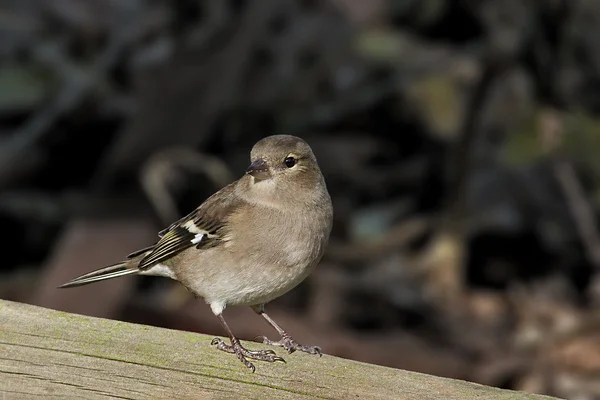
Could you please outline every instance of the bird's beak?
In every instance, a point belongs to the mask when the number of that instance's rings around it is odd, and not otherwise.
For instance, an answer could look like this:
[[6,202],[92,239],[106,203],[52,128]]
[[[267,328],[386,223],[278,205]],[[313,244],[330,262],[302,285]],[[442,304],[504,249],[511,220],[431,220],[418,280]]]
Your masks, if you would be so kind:
[[256,179],[260,180],[264,180],[270,178],[271,176],[268,165],[263,159],[258,159],[250,164],[246,171],[246,173],[252,176]]

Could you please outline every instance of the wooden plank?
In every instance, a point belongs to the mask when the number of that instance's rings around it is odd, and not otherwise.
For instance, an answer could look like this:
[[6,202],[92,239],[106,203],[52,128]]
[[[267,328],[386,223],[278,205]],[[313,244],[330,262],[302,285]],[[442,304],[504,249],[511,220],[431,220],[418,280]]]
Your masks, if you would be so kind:
[[[4,400],[44,398],[125,399],[361,399],[445,399],[550,399],[550,397],[507,391],[466,382],[357,362],[325,355],[321,358],[301,353],[286,355],[287,364],[278,363],[274,364],[256,362],[257,370],[253,375],[233,356],[217,350],[210,344],[210,336],[77,315],[24,304],[0,300],[0,398]],[[263,344],[245,343],[252,348],[265,348]]]

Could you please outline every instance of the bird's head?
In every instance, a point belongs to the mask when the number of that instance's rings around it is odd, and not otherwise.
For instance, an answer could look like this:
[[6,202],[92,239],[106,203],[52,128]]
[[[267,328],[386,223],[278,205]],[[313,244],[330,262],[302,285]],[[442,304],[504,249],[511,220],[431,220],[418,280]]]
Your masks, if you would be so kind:
[[322,178],[316,158],[308,144],[303,140],[297,137],[288,135],[277,135],[264,138],[255,144],[251,152],[251,163],[245,172],[252,177],[254,184],[267,184],[303,186],[309,186],[318,183]]

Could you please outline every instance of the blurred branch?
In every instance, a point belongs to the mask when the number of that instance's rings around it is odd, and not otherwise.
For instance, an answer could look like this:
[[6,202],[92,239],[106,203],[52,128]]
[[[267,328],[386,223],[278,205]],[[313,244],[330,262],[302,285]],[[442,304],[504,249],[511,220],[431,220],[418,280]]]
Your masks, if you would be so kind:
[[146,163],[140,174],[142,186],[161,219],[162,223],[168,224],[180,218],[181,212],[177,208],[175,201],[169,190],[169,183],[177,173],[176,168],[181,167],[191,171],[205,174],[209,179],[216,189],[223,187],[234,180],[232,173],[226,165],[219,158],[193,151],[189,148],[171,148],[156,154]]
[[[600,272],[600,238],[596,221],[596,215],[591,204],[587,199],[583,188],[571,163],[563,159],[556,157],[553,163],[553,168],[555,177],[565,198],[570,213],[577,230],[578,234],[583,245],[589,262],[593,265],[597,272]],[[561,119],[557,112],[548,111],[542,115],[540,134],[543,148],[549,153],[555,153],[561,144],[564,133],[564,127]]]
[[345,243],[338,242],[334,240],[328,246],[327,256],[333,260],[342,263],[365,262],[371,259],[377,258],[396,251],[400,248],[408,246],[410,242],[425,234],[427,230],[432,226],[431,217],[425,216],[416,216],[391,227],[383,236],[367,242]]
[[95,190],[101,190],[110,185],[117,171],[125,173],[137,170],[139,165],[159,149],[175,145],[188,146],[199,146],[207,140],[215,121],[223,109],[231,104],[234,94],[238,91],[257,44],[264,37],[266,24],[278,2],[273,1],[249,2],[240,20],[232,29],[230,42],[224,44],[213,54],[208,54],[200,49],[201,45],[195,42],[192,49],[180,48],[162,69],[149,72],[146,80],[146,86],[139,89],[140,106],[137,113],[106,154],[93,179]]
[[86,96],[102,82],[105,75],[114,65],[122,51],[139,35],[139,25],[136,17],[126,10],[120,16],[122,20],[119,24],[105,50],[96,59],[89,70],[84,70],[70,62],[59,45],[55,44],[48,44],[40,46],[34,52],[34,57],[60,75],[64,82],[63,86],[57,95],[35,114],[19,129],[12,134],[11,139],[4,144],[1,154],[0,163],[0,186],[10,179],[13,172],[23,155],[31,150],[42,136],[49,133],[53,124],[65,114],[77,107]]
[[507,68],[512,62],[514,56],[492,52],[484,57],[482,76],[476,86],[468,104],[461,135],[457,142],[450,148],[449,163],[450,174],[448,187],[449,193],[447,206],[440,230],[424,258],[425,269],[428,270],[428,288],[431,295],[441,301],[443,305],[455,312],[463,307],[455,307],[455,300],[459,299],[463,289],[465,254],[465,234],[463,225],[466,215],[467,200],[469,189],[470,176],[473,166],[471,160],[474,146],[476,141],[481,118],[485,109],[487,99],[495,81]]
[[24,126],[12,134],[11,140],[4,144],[0,161],[0,184],[4,184],[10,178],[20,159],[45,134],[50,132],[50,128],[61,116],[74,108],[89,91],[93,84],[91,77],[68,62],[57,46],[48,45],[40,47],[35,54],[36,58],[60,73],[66,81],[58,95],[26,122]]
[[450,162],[449,193],[447,220],[451,230],[462,231],[461,222],[465,219],[469,180],[472,167],[471,160],[474,146],[477,138],[479,124],[485,108],[487,98],[496,79],[506,71],[512,60],[494,55],[490,55],[484,58],[481,78],[476,86],[468,104],[461,135],[456,143],[450,149]]
[[572,165],[565,161],[557,161],[554,166],[554,171],[564,195],[578,232],[584,246],[588,259],[593,265],[598,272],[600,272],[600,238],[596,223],[596,216],[590,204],[587,200],[585,194]]

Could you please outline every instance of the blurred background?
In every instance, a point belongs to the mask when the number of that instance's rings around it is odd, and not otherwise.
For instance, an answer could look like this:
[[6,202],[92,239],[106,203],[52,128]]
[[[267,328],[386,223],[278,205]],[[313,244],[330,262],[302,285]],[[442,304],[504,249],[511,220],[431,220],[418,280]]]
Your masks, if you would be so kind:
[[[368,0],[0,0],[0,219],[1,235],[0,298],[84,314],[216,335],[224,334],[209,307],[166,278],[128,277],[69,290],[56,290],[56,286],[80,274],[116,261],[157,239],[156,232],[195,207],[216,190],[240,176],[248,164],[252,143],[267,135],[286,133],[304,137],[317,154],[334,203],[335,224],[328,250],[319,268],[301,286],[267,306],[268,312],[301,343],[321,345],[326,353],[378,364],[574,399],[600,399],[600,240],[598,229],[600,194],[600,2],[584,0]],[[224,314],[236,334],[245,339],[276,333],[248,308],[229,308]]]

